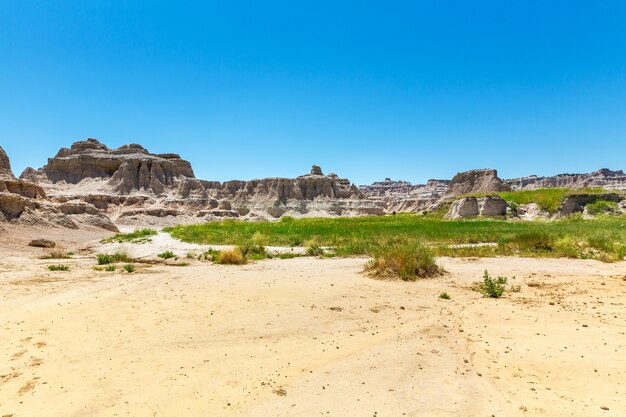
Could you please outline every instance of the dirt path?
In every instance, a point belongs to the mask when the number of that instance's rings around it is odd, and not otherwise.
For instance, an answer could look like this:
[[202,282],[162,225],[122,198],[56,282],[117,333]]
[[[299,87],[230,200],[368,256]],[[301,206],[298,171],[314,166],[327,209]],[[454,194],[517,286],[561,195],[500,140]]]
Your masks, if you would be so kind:
[[[624,416],[626,407],[626,265],[567,260],[538,260],[507,258],[474,260],[441,259],[448,272],[443,278],[412,283],[377,281],[361,275],[364,259],[298,259],[264,261],[242,267],[217,266],[198,262],[186,267],[155,266],[130,273],[94,271],[92,258],[63,261],[72,271],[50,273],[45,266],[54,263],[13,252],[0,261],[0,416],[208,416],[519,416]],[[472,281],[480,279],[483,270],[515,278],[522,290],[498,300],[485,299],[470,289]],[[444,290],[453,298],[446,301],[437,297]]]

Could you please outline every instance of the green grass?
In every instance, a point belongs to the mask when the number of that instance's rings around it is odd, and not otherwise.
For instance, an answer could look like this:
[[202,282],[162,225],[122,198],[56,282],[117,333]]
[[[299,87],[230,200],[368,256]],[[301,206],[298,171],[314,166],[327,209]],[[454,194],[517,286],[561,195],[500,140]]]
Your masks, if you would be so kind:
[[168,250],[158,254],[157,256],[163,259],[168,259],[176,257],[176,256],[173,252]]
[[65,265],[49,265],[48,268],[51,271],[68,271],[70,270],[69,266]]
[[[174,237],[187,242],[203,244],[247,245],[254,234],[263,235],[265,240],[273,246],[296,246],[315,241],[317,246],[334,247],[336,256],[372,255],[381,248],[391,245],[409,245],[420,243],[430,247],[437,256],[487,256],[508,255],[534,257],[565,257],[614,261],[623,259],[626,254],[626,216],[601,216],[595,219],[586,220],[579,216],[550,221],[512,221],[487,219],[469,220],[448,220],[427,216],[403,214],[394,216],[368,217],[311,218],[273,222],[248,222],[232,220],[165,229]],[[450,245],[482,243],[493,242],[496,246],[455,248]]]
[[592,215],[611,214],[618,214],[619,212],[618,203],[613,201],[609,201],[600,199],[586,205],[585,207],[588,213]]
[[127,263],[129,264],[124,265],[123,269],[128,273],[131,273],[135,271],[135,265],[131,263]]
[[132,243],[142,243],[149,242],[151,237],[157,234],[157,230],[144,228],[146,229],[142,229],[136,230],[130,233],[118,233],[111,237],[102,240],[101,243],[109,243],[116,242],[121,243],[125,242]]
[[600,188],[586,188],[578,189],[556,188],[542,188],[544,189],[513,191],[492,193],[474,194],[473,196],[481,197],[482,196],[491,196],[498,195],[506,201],[517,205],[535,203],[539,205],[542,209],[548,211],[551,215],[557,212],[565,198],[572,195],[589,194],[593,194],[620,193],[620,191],[610,191]]
[[441,294],[440,292],[439,298],[442,299],[447,300],[451,299],[450,295],[446,292],[442,292]]
[[129,257],[126,253],[122,252],[118,252],[114,254],[97,254],[96,258],[98,265],[106,265],[119,262],[129,262],[133,260],[133,259]]

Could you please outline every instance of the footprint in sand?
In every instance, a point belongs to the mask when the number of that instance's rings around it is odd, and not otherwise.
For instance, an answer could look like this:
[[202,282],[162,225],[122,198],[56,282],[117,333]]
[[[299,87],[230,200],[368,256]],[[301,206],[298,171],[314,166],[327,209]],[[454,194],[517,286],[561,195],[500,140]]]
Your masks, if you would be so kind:
[[11,356],[11,360],[15,360],[19,358],[24,355],[27,351],[26,348],[15,353]]
[[30,391],[32,391],[35,387],[37,382],[35,380],[31,380],[24,384],[18,391],[18,395],[23,395]]

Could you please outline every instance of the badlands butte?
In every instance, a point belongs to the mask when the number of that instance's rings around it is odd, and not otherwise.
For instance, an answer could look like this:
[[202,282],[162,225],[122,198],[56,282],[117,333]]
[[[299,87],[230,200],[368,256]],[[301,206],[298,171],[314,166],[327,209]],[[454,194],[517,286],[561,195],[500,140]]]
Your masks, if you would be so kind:
[[[586,205],[597,200],[614,201],[624,210],[624,194],[614,192],[626,189],[626,173],[604,169],[587,174],[565,174],[549,177],[532,176],[505,180],[500,179],[495,169],[481,169],[458,173],[450,180],[432,180],[419,185],[389,179],[369,185],[358,186],[334,173],[324,174],[319,166],[313,166],[309,173],[295,178],[269,178],[220,182],[197,179],[190,163],[176,154],[153,154],[139,144],[128,144],[112,150],[94,138],[73,143],[70,148],[63,148],[40,169],[28,168],[17,178],[13,175],[7,154],[0,147],[0,221],[19,224],[45,224],[73,229],[84,227],[116,231],[119,225],[137,226],[146,225],[164,226],[225,219],[270,220],[283,216],[302,217],[379,215],[404,212],[422,213],[445,208],[449,219],[482,216],[525,219],[556,217],[584,211]],[[567,197],[557,211],[549,212],[536,204],[511,204],[495,194],[499,192],[543,189],[546,188],[565,188],[582,191]],[[606,189],[605,194],[585,194],[584,189]]]
[[388,180],[360,186],[316,166],[297,178],[269,178],[220,182],[197,179],[190,163],[176,154],[153,154],[136,143],[112,149],[92,138],[61,149],[41,168],[29,168],[16,177],[7,154],[0,148],[0,417],[222,416],[227,417],[566,417],[626,417],[626,174],[605,169],[586,174],[500,179],[495,169],[472,170],[422,184]]

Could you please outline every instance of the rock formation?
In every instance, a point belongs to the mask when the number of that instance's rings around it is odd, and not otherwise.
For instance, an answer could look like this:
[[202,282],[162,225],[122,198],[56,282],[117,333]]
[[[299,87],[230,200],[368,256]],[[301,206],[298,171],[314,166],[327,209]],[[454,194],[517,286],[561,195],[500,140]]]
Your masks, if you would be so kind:
[[76,229],[82,225],[87,225],[114,231],[118,230],[111,220],[97,210],[90,211],[86,209],[82,211],[72,210],[68,212],[62,204],[56,204],[48,199],[42,187],[24,179],[16,179],[11,171],[9,159],[4,150],[0,146],[0,222],[8,222],[29,225],[44,225]]
[[459,199],[453,202],[448,212],[445,217],[451,219],[468,218],[480,216],[485,217],[497,217],[506,216],[508,205],[502,198],[496,196],[478,197],[467,197]]
[[561,174],[554,176],[543,177],[531,176],[507,180],[506,183],[510,185],[513,190],[529,190],[543,188],[572,188],[576,189],[590,187],[594,187],[603,188],[609,190],[626,190],[626,175],[622,170],[614,171],[605,168],[588,174]]
[[415,212],[427,209],[432,205],[439,201],[445,192],[450,181],[448,180],[439,180],[431,179],[425,184],[414,185],[406,181],[395,181],[387,178],[383,181],[374,183],[367,186],[361,186],[360,189],[367,199],[379,204],[386,209],[387,212]]
[[445,199],[451,199],[459,196],[472,194],[505,191],[511,190],[511,187],[503,182],[497,175],[496,169],[478,169],[457,173],[450,182],[446,191],[443,197]]
[[315,212],[319,215],[372,214],[382,214],[383,210],[378,204],[365,200],[362,192],[348,180],[340,178],[336,174],[324,175],[320,167],[314,165],[309,173],[295,178],[268,178],[245,181],[235,180],[222,183],[195,179],[191,164],[176,154],[153,154],[140,145],[133,144],[111,149],[94,138],[73,143],[70,148],[63,148],[40,169],[27,168],[20,177],[39,183],[54,200],[61,203],[88,204],[119,222],[134,223],[146,222],[160,225],[202,221],[226,217],[273,218],[285,215],[304,215]]

